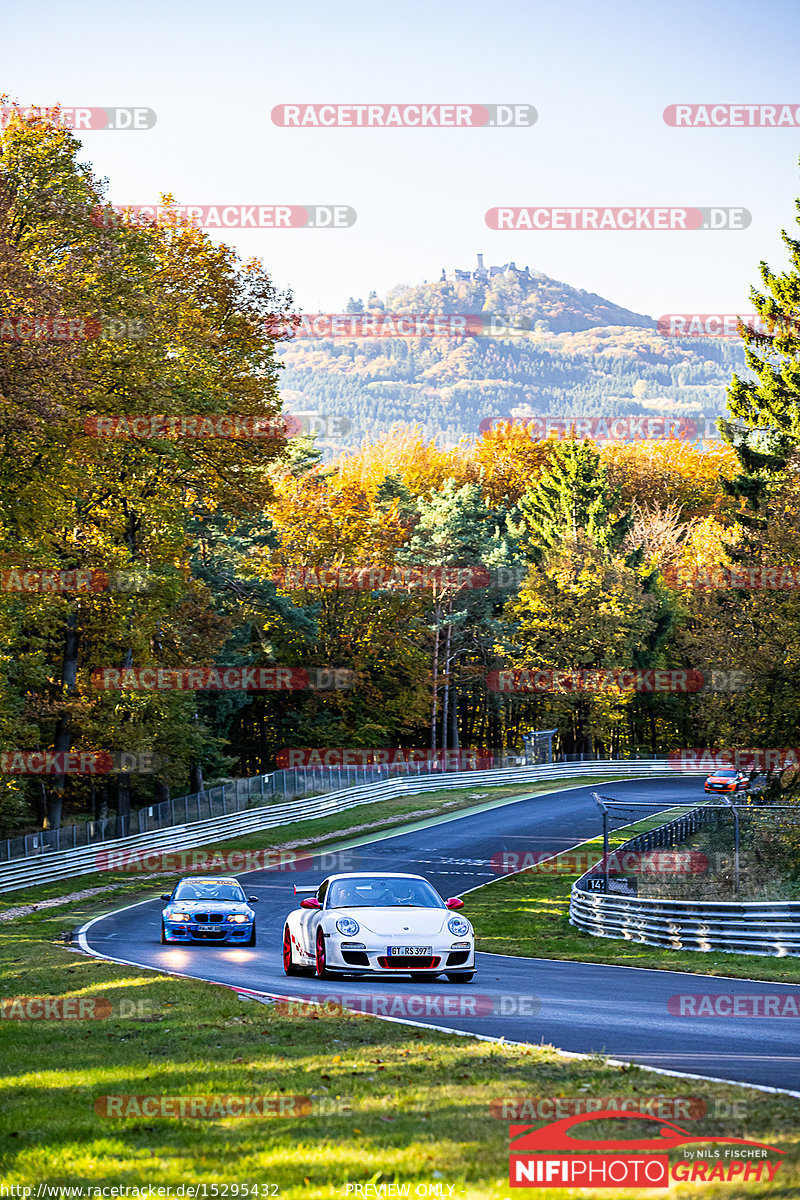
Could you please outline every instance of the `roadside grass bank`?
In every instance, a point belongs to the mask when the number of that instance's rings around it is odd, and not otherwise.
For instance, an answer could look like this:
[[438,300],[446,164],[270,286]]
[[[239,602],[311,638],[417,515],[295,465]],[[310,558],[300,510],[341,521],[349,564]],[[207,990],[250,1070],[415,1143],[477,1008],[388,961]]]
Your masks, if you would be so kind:
[[[748,1198],[790,1193],[800,1182],[800,1099],[607,1065],[600,1058],[565,1059],[550,1047],[503,1045],[396,1024],[337,1010],[295,1015],[287,1005],[243,1002],[230,989],[93,959],[56,943],[60,918],[41,912],[0,927],[1,998],[51,996],[106,1003],[111,1013],[103,1019],[3,1020],[3,1101],[0,1107],[0,1185],[176,1186],[201,1183],[211,1185],[272,1185],[282,1200],[344,1197],[347,1183],[381,1184],[442,1186],[439,1195],[476,1200],[497,1200],[508,1195],[508,1124],[516,1118],[538,1126],[566,1114],[546,1101],[590,1107],[630,1104],[674,1121],[696,1135],[746,1137],[773,1144],[787,1153],[774,1184],[747,1182]],[[141,1116],[143,1102],[101,1102],[104,1097],[237,1097],[310,1098],[313,1111],[304,1116],[190,1118]],[[692,1200],[717,1194],[713,1185],[681,1184],[681,1195]],[[517,1117],[508,1110],[511,1098],[529,1105]],[[104,910],[96,898],[81,914],[87,918]],[[643,1126],[630,1121],[625,1137],[644,1133]],[[591,1132],[593,1137],[614,1136],[608,1124]],[[581,1195],[608,1196],[608,1190],[586,1190]],[[532,1192],[558,1198],[564,1191]],[[104,1116],[109,1109],[133,1115]]]
[[[442,790],[408,795],[350,809],[340,813],[255,832],[203,846],[196,851],[165,851],[173,861],[182,854],[187,868],[166,871],[155,879],[150,870],[100,870],[0,895],[0,917],[23,906],[63,897],[68,904],[71,896],[86,890],[104,887],[107,900],[147,898],[165,891],[168,881],[192,872],[193,853],[202,856],[202,861],[209,861],[218,854],[276,849],[294,849],[299,853],[323,853],[331,845],[350,838],[361,838],[416,822],[478,808],[488,803],[517,796],[521,797],[608,782],[613,776],[600,778],[586,777],[489,787],[476,785],[454,790]],[[106,853],[101,842],[97,847],[98,857]],[[219,873],[238,873],[224,868]]]
[[[787,983],[800,983],[800,959],[718,952],[699,952],[654,947],[623,939],[601,938],[582,932],[568,922],[571,885],[585,871],[587,861],[602,859],[603,843],[599,837],[536,866],[482,885],[466,895],[466,910],[475,928],[477,950],[492,953],[697,973]],[[637,834],[671,820],[679,810],[642,821],[609,834],[609,845],[612,850]]]

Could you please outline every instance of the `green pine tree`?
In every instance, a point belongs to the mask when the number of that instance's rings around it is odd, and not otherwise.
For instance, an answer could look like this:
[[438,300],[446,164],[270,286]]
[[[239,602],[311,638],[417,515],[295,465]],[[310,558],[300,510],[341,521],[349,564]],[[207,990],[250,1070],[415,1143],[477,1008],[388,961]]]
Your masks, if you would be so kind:
[[[719,422],[723,438],[735,449],[740,465],[740,473],[726,485],[730,495],[742,498],[751,510],[758,510],[771,483],[785,468],[800,444],[800,326],[797,315],[800,308],[800,241],[782,230],[782,238],[789,254],[789,268],[782,273],[775,274],[765,262],[760,262],[760,275],[765,291],[751,288],[750,299],[763,327],[756,330],[742,324],[740,331],[745,345],[746,364],[756,378],[746,379],[734,375],[728,391],[728,403],[733,419]],[[799,198],[795,203],[800,215]]]

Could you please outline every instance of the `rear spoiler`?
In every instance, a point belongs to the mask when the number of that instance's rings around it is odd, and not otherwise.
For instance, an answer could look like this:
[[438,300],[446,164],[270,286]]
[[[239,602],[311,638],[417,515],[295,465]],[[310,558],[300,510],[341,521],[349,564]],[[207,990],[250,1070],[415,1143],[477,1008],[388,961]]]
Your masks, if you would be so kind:
[[302,893],[315,894],[318,890],[318,886],[300,886],[294,885],[294,894],[297,895]]

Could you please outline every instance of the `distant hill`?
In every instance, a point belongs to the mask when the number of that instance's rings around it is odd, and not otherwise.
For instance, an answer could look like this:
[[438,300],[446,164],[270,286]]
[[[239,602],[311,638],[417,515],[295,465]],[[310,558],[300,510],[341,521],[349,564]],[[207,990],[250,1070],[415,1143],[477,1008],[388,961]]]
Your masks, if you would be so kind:
[[523,325],[526,331],[507,336],[469,336],[461,338],[296,338],[282,346],[281,390],[287,411],[329,414],[352,425],[343,437],[332,419],[318,441],[328,457],[340,449],[358,447],[367,435],[374,440],[398,421],[418,423],[426,437],[448,446],[464,436],[477,437],[481,420],[547,414],[554,416],[686,415],[713,418],[725,409],[725,392],[733,371],[745,372],[739,339],[675,339],[658,334],[654,318],[622,308],[603,298],[512,263],[484,269],[480,255],[475,271],[456,270],[434,282],[393,288],[382,301],[373,291],[366,302],[352,297],[344,311],[368,314],[478,314]]

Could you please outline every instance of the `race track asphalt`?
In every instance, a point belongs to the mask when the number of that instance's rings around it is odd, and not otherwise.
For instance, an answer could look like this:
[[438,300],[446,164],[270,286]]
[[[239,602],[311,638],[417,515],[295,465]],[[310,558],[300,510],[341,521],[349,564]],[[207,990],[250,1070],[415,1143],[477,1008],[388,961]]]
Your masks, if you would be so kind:
[[[488,805],[481,811],[435,819],[395,834],[348,841],[292,871],[262,870],[239,875],[247,893],[259,897],[257,947],[167,946],[160,945],[160,901],[149,901],[115,911],[84,926],[78,940],[84,950],[99,956],[225,984],[243,993],[335,1000],[355,1009],[440,1028],[553,1046],[566,1051],[598,1054],[682,1074],[712,1077],[800,1093],[798,1018],[770,1016],[679,1016],[669,997],[701,994],[794,996],[800,1013],[800,986],[566,961],[478,954],[475,980],[470,984],[412,982],[409,978],[330,980],[284,976],[281,961],[281,935],[286,914],[298,904],[292,885],[317,885],[329,872],[359,870],[411,871],[426,876],[444,896],[460,895],[499,877],[491,860],[501,852],[555,854],[601,832],[600,815],[591,796],[594,785]],[[703,796],[699,778],[666,778],[605,783],[600,790],[622,800],[652,801],[653,812]],[[703,956],[697,955],[698,972],[702,972]]]

